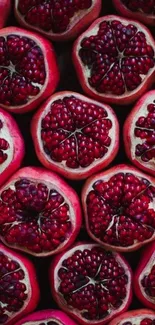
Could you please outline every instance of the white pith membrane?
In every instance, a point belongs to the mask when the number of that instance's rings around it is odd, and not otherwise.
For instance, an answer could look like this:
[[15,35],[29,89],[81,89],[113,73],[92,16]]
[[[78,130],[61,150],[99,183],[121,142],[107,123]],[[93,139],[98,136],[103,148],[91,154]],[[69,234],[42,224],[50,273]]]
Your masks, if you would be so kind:
[[[136,171],[131,168],[123,167],[119,168],[121,169],[116,168],[115,173],[114,175],[114,171],[109,171],[106,175],[102,176],[100,176],[96,175],[87,187],[87,189],[84,196],[85,216],[86,222],[86,226],[90,233],[92,238],[99,243],[112,249],[117,249],[117,247],[119,251],[122,251],[127,248],[129,252],[131,248],[132,251],[133,246],[142,242],[140,242],[134,239],[134,243],[130,246],[124,246],[122,247],[121,245],[117,246],[105,241],[104,243],[101,239],[94,235],[90,228],[89,221],[89,217],[87,211],[87,198],[90,192],[94,190],[93,186],[96,182],[100,180],[104,182],[109,182],[110,178],[115,176],[118,174],[122,173],[124,174],[129,173],[133,175],[139,179],[144,178],[150,182],[150,183],[149,187],[151,185],[155,186],[155,184],[151,182],[149,176],[144,177],[145,175],[140,172]],[[120,212],[120,215],[116,213],[115,215],[112,215],[112,218],[106,230],[104,230],[105,233],[111,229],[112,229],[113,225],[116,224],[116,236],[119,241],[119,236],[118,229],[119,221],[121,214]],[[154,229],[150,226],[154,231],[152,237],[143,241],[143,243],[147,243],[155,239],[155,229]],[[148,209],[152,209],[155,210],[155,198],[153,198],[152,202],[149,203]],[[133,201],[130,201],[130,205],[131,203]],[[146,189],[143,192],[145,193]],[[106,205],[106,199],[104,202],[105,202]],[[141,194],[141,192],[137,195]],[[133,200],[136,198],[135,196]],[[122,214],[125,215],[125,214],[126,213]],[[116,220],[117,217],[117,222]]]
[[[117,129],[117,123],[116,118],[108,108],[106,105],[93,100],[88,98],[87,99],[82,96],[83,95],[78,95],[73,92],[67,92],[67,93],[63,95],[61,94],[54,97],[51,102],[49,102],[45,109],[43,111],[38,121],[37,130],[37,137],[39,142],[39,146],[42,153],[46,158],[47,161],[53,165],[58,166],[62,170],[64,170],[72,173],[76,175],[80,173],[86,172],[105,161],[106,160],[110,157],[116,146],[116,138],[118,138]],[[105,120],[110,119],[112,123],[112,126],[108,133],[108,135],[111,139],[111,143],[109,146],[103,145],[109,150],[104,155],[102,158],[94,158],[93,162],[88,165],[87,167],[83,167],[79,165],[77,168],[72,168],[67,166],[66,164],[66,160],[62,160],[62,162],[55,161],[50,158],[50,155],[45,152],[43,144],[43,140],[41,138],[41,130],[43,129],[41,125],[42,121],[48,113],[50,110],[52,103],[53,103],[57,100],[71,97],[72,96],[84,102],[96,105],[98,107],[103,108],[107,114],[107,116],[99,119],[96,119],[92,120],[92,122],[85,125],[80,129],[76,129],[74,132],[68,131],[69,136],[65,138],[66,139],[59,143],[59,145],[67,140],[68,137],[74,136],[76,140],[77,148],[76,147],[77,153],[77,159],[80,152],[78,149],[78,142],[76,137],[76,133],[81,133],[89,138],[89,134],[83,133],[82,131],[86,126],[91,125],[97,121]],[[94,139],[93,140],[98,142],[99,143],[100,142]],[[64,129],[66,131],[65,126]]]
[[144,312],[142,315],[132,316],[132,314],[129,318],[125,318],[125,319],[120,321],[119,323],[118,321],[116,325],[123,325],[127,323],[127,322],[131,323],[130,322],[134,325],[140,325],[142,320],[146,318],[146,319],[155,320],[155,315],[147,314],[147,311],[146,314]]
[[[94,324],[98,325],[98,324],[102,323],[104,318],[91,320],[84,317],[83,317],[81,313],[86,312],[87,312],[87,309],[79,310],[74,307],[73,307],[66,302],[63,295],[59,292],[59,288],[61,281],[58,275],[58,272],[61,267],[65,269],[66,268],[62,265],[63,261],[72,256],[74,252],[79,251],[90,250],[95,247],[102,247],[97,244],[79,244],[64,253],[63,255],[59,260],[55,268],[54,269],[54,289],[57,294],[59,301],[61,307],[62,305],[65,310],[70,312],[74,315],[76,315],[82,320],[86,323],[94,325]],[[124,274],[128,277],[128,282],[126,285],[126,297],[123,301],[121,306],[116,309],[111,307],[113,306],[109,304],[109,315],[105,317],[106,321],[114,315],[120,311],[124,309],[129,300],[130,295],[131,275],[127,266],[121,257],[116,252],[112,252],[112,254],[124,270]],[[86,284],[82,286],[73,292],[75,292],[80,291],[82,288],[86,287],[90,284],[95,285],[95,280],[87,275],[84,277],[89,278],[89,283]],[[97,274],[99,272],[102,265],[102,263],[99,267]],[[105,286],[103,284],[103,288],[107,290],[106,287],[106,283]],[[103,280],[106,281],[106,279]]]
[[[155,69],[155,65],[154,67],[149,69],[148,73],[146,75],[138,73],[141,78],[141,82],[140,85],[133,90],[129,91],[126,87],[124,77],[122,72],[122,79],[124,80],[125,90],[123,94],[122,95],[118,95],[114,94],[111,92],[98,92],[95,88],[90,85],[89,81],[88,81],[91,76],[91,69],[87,68],[89,67],[83,63],[79,55],[79,52],[81,48],[82,50],[81,44],[82,40],[90,36],[96,36],[100,28],[100,24],[103,22],[108,22],[110,23],[114,21],[118,21],[122,24],[126,26],[130,24],[136,27],[137,31],[135,35],[134,36],[139,32],[141,32],[145,34],[147,40],[147,44],[151,46],[154,51],[154,42],[153,38],[150,33],[149,35],[147,29],[140,23],[138,23],[129,19],[123,19],[123,17],[109,15],[106,17],[101,18],[103,19],[98,19],[99,22],[92,28],[91,27],[78,38],[78,42],[76,46],[76,51],[78,59],[78,63],[80,67],[82,73],[82,77],[84,80],[84,84],[86,84],[87,88],[92,90],[91,91],[96,95],[102,97],[109,99],[118,97],[120,99],[129,98],[132,94],[132,96],[140,90],[146,82],[149,77],[150,76],[151,76]],[[119,67],[122,59],[128,57],[130,58],[132,56],[124,56],[122,51],[121,53],[119,49],[118,50],[117,44],[115,44],[118,52],[119,63]],[[114,62],[109,69],[102,78],[101,80],[103,80],[109,72],[115,63],[116,62]],[[132,39],[132,38],[127,42],[129,43]],[[155,57],[155,51],[154,53],[154,59]],[[143,58],[143,55],[139,56]],[[126,50],[126,46],[124,50],[125,51]]]
[[[55,318],[51,317],[47,318],[46,316],[46,319],[43,318],[39,320],[35,320],[37,321],[33,320],[27,321],[22,323],[22,325],[41,325],[45,324],[43,325],[48,325],[49,322],[53,322],[58,325],[62,325],[65,323],[61,322]],[[67,323],[66,325],[68,325]]]
[[[21,314],[24,309],[25,311],[26,306],[28,305],[32,295],[32,291],[29,274],[26,267],[25,266],[20,259],[16,256],[15,256],[1,247],[0,248],[0,253],[3,253],[9,260],[10,261],[14,261],[14,262],[19,264],[19,269],[16,269],[13,271],[5,274],[7,275],[11,275],[11,273],[13,273],[17,272],[21,270],[24,272],[24,279],[17,282],[25,284],[26,288],[26,289],[24,292],[27,296],[26,300],[22,300],[24,301],[23,307],[18,310],[20,311],[14,312],[16,311],[10,312],[7,310],[5,313],[11,320],[19,314]],[[0,311],[2,307],[3,308],[6,310],[8,306],[8,304],[5,304],[0,301]],[[6,276],[4,274],[2,278]],[[10,284],[10,289],[11,287],[11,282]],[[5,295],[5,292],[4,293]],[[8,293],[7,294],[8,296]],[[9,322],[9,319],[8,320]]]
[[[8,183],[6,187],[1,188],[0,195],[0,201],[2,201],[1,195],[3,191],[5,191],[10,188],[11,190],[15,191],[15,186],[14,184],[18,181],[22,179],[27,179],[35,185],[41,183],[47,186],[49,192],[47,193],[50,194],[50,190],[53,189],[57,191],[64,199],[63,203],[58,206],[58,210],[62,205],[68,204],[68,209],[67,216],[68,214],[68,219],[71,223],[71,228],[66,234],[64,241],[57,246],[56,249],[52,249],[52,254],[53,254],[62,248],[69,240],[72,233],[75,229],[76,228],[75,219],[75,213],[72,204],[69,197],[66,196],[64,192],[61,191],[61,188],[58,187],[56,183],[53,183],[48,181],[41,178],[37,180],[34,178],[22,176],[13,180],[12,182]],[[0,215],[0,240],[6,245],[12,248],[13,247],[17,248],[17,249],[28,253],[35,256],[46,256],[51,255],[51,251],[50,250],[46,250],[46,251],[42,250],[42,252],[38,253],[26,248],[25,246],[21,246],[17,243],[13,244],[9,244],[5,239],[5,237],[1,235],[1,228],[5,226],[10,225],[9,230],[10,231],[14,226],[19,225],[25,224],[27,224],[27,220],[24,220],[24,217],[20,222],[20,218],[19,221],[17,216],[17,220],[9,222],[4,222],[2,225],[1,218],[1,213]],[[37,224],[40,236],[44,232],[41,227],[42,212],[43,211],[39,212],[37,218],[35,215],[34,220],[36,220],[35,224]],[[53,210],[51,209],[51,215],[57,209]],[[26,210],[26,206],[25,208],[24,205],[22,211]],[[49,219],[49,217],[44,217],[44,219]],[[49,195],[48,196],[47,200],[48,202]],[[32,213],[33,215],[33,210]]]
[[[134,134],[135,128],[141,129],[141,131],[145,130],[152,131],[155,136],[155,128],[153,129],[154,128],[147,129],[144,127],[137,126],[135,125],[138,120],[139,117],[147,117],[148,113],[147,106],[150,104],[154,104],[155,106],[155,96],[153,95],[149,95],[145,100],[139,109],[140,110],[137,110],[136,114],[134,114],[132,119],[131,122],[129,130],[130,131],[131,147],[131,155],[132,159],[136,159],[141,165],[146,167],[152,170],[153,171],[155,171],[155,157],[147,162],[145,162],[141,159],[141,155],[140,157],[135,154],[135,150],[137,145],[140,144],[140,145],[146,142],[146,138],[142,139],[140,137],[136,137]],[[150,148],[152,149],[154,148],[155,150],[155,146],[154,145]]]
[[149,296],[146,292],[144,287],[142,286],[141,282],[145,276],[148,276],[150,274],[151,270],[155,264],[155,250],[152,255],[148,261],[145,267],[141,273],[138,280],[139,284],[139,286],[144,297],[149,301],[154,304],[155,304],[155,296],[153,297]]
[[0,120],[1,120],[3,124],[2,128],[0,128],[0,139],[4,139],[8,142],[9,146],[8,149],[2,151],[7,154],[7,158],[4,162],[0,164],[0,174],[7,168],[13,159],[14,148],[14,144],[13,139],[10,133],[7,123],[7,119],[1,114],[0,115]]

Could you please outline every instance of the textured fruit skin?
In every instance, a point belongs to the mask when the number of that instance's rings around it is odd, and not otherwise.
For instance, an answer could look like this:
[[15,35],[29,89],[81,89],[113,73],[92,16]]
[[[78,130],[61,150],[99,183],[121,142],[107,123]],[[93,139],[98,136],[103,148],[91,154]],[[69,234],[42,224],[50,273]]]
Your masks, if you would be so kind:
[[54,49],[51,43],[47,40],[38,34],[24,29],[12,26],[13,27],[7,27],[0,30],[0,37],[3,36],[12,34],[27,37],[35,41],[41,48],[43,52],[44,56],[46,72],[46,76],[45,83],[40,92],[32,101],[27,103],[23,105],[13,106],[8,106],[1,104],[0,103],[1,107],[11,112],[18,113],[23,113],[28,112],[37,108],[37,106],[54,92],[58,84],[59,80],[59,71],[56,59],[56,57]]
[[31,314],[30,314],[22,319],[15,324],[18,325],[23,325],[28,323],[28,321],[30,325],[32,321],[33,322],[37,322],[39,325],[42,321],[42,323],[45,323],[51,320],[49,319],[52,319],[52,321],[57,321],[61,323],[59,324],[66,325],[75,325],[77,324],[64,313],[64,312],[57,310],[47,309],[49,310],[43,310],[35,312]]
[[154,254],[154,261],[155,259],[155,240],[154,242],[150,244],[146,247],[142,253],[141,258],[139,262],[138,266],[134,274],[134,277],[133,282],[135,294],[138,298],[143,304],[145,306],[154,310],[155,310],[155,300],[154,303],[148,300],[144,295],[139,284],[140,278],[141,273],[143,273],[143,271],[149,261],[152,255],[153,256]]
[[[63,195],[68,198],[72,208],[74,210],[74,214],[75,218],[74,223],[72,223],[72,233],[71,233],[69,238],[67,237],[65,242],[62,247],[61,247],[57,249],[53,252],[50,251],[37,254],[37,253],[31,251],[31,255],[42,257],[48,256],[62,251],[70,246],[75,240],[81,228],[82,218],[81,213],[81,209],[79,200],[78,196],[74,190],[61,178],[56,174],[43,168],[33,167],[25,167],[23,168],[18,170],[0,189],[0,194],[7,187],[16,180],[22,178],[28,178],[34,180],[38,180],[38,182],[45,182],[54,184],[58,190],[58,192],[60,188],[62,195]],[[14,245],[8,245],[4,238],[1,237],[1,241],[6,245],[15,249],[27,252],[25,251],[27,250],[22,247]]]
[[[59,297],[55,286],[55,273],[57,273],[59,262],[63,256],[69,252],[73,249],[77,250],[79,249],[80,251],[80,247],[83,246],[90,247],[101,246],[93,242],[76,242],[70,249],[60,254],[56,255],[52,261],[51,266],[50,264],[49,275],[50,283],[52,295],[58,306],[62,309],[70,316],[74,318],[78,323],[78,324],[87,325],[87,324],[94,325],[103,325],[108,323],[111,319],[115,317],[116,316],[113,316],[107,320],[103,320],[99,321],[98,320],[94,321],[81,319],[80,317],[71,310],[69,310],[66,304],[64,304],[63,298]],[[128,300],[122,311],[117,311],[116,315],[118,315],[122,313],[128,309],[131,303],[132,299],[132,288],[131,285],[128,294]],[[126,266],[130,274],[131,284],[132,282],[132,277],[133,275],[130,266],[123,256],[118,253],[114,252],[114,254],[118,256]]]
[[114,319],[108,324],[111,325],[119,325],[123,320],[125,323],[126,319],[130,319],[131,322],[131,317],[139,317],[137,316],[143,317],[143,315],[145,315],[144,317],[150,316],[148,315],[153,316],[155,316],[154,312],[148,309],[136,309],[138,310],[134,310],[128,311],[126,312]]
[[119,252],[129,252],[134,251],[138,249],[144,245],[155,240],[155,234],[149,239],[144,242],[140,242],[134,245],[126,247],[118,246],[116,246],[103,242],[98,238],[94,236],[89,227],[89,225],[87,213],[86,199],[87,195],[89,192],[89,188],[98,180],[109,175],[110,174],[111,176],[116,174],[118,172],[124,172],[129,170],[131,172],[135,175],[139,175],[140,176],[148,179],[151,183],[155,184],[155,180],[154,178],[143,173],[137,169],[129,165],[122,164],[111,168],[105,171],[88,178],[83,187],[81,196],[82,204],[84,212],[85,219],[86,229],[90,237],[101,245],[106,249],[112,250],[116,250]]
[[113,0],[113,4],[118,12],[124,17],[129,17],[127,18],[135,19],[142,22],[143,23],[148,25],[155,26],[155,16],[150,14],[150,16],[148,13],[148,15],[142,12],[133,12],[126,7],[122,2],[121,0]]
[[91,31],[96,32],[100,23],[104,21],[115,20],[119,20],[123,23],[128,23],[135,24],[139,29],[144,31],[148,36],[149,34],[149,39],[153,45],[153,48],[155,48],[155,44],[154,40],[147,27],[146,27],[137,21],[132,20],[121,17],[114,15],[107,15],[109,16],[104,16],[95,20],[85,32],[80,35],[74,43],[73,47],[72,58],[76,73],[84,93],[93,98],[97,100],[105,102],[111,104],[126,105],[130,104],[134,102],[144,93],[150,88],[154,81],[155,73],[155,68],[153,68],[151,73],[147,76],[143,83],[133,91],[128,93],[128,92],[120,96],[109,94],[101,94],[99,93],[89,85],[83,64],[78,54],[80,47],[81,42],[88,34],[89,36],[92,34]]
[[54,41],[66,41],[74,39],[82,32],[98,17],[101,10],[102,1],[100,0],[93,0],[93,5],[91,9],[92,10],[87,10],[87,13],[83,14],[81,18],[75,19],[74,24],[71,28],[69,28],[64,32],[62,33],[46,32],[38,28],[27,23],[23,18],[18,9],[18,0],[15,0],[15,5],[14,10],[15,16],[20,25],[26,28],[27,29],[32,29],[37,31],[46,37]]
[[[65,177],[71,179],[77,180],[86,178],[96,172],[100,170],[110,164],[115,157],[118,151],[119,145],[119,125],[115,114],[111,107],[107,105],[100,103],[78,93],[74,92],[67,91],[63,91],[54,94],[46,101],[34,115],[31,124],[31,132],[37,156],[41,163],[47,168],[61,174]],[[81,169],[77,168],[77,169],[66,168],[62,166],[58,163],[55,163],[51,160],[47,159],[43,148],[40,144],[42,141],[40,135],[38,131],[41,127],[41,120],[44,115],[45,117],[44,111],[48,112],[48,107],[50,107],[51,103],[60,98],[64,98],[66,96],[74,96],[84,101],[97,105],[106,109],[109,114],[110,112],[109,119],[111,114],[115,122],[115,135],[114,133],[115,143],[111,151],[104,160],[100,159],[102,161],[95,165],[92,164],[86,168]]]
[[[132,156],[132,145],[134,140],[132,139],[131,138],[131,127],[135,116],[141,108],[143,106],[144,102],[146,103],[148,102],[149,104],[149,99],[152,95],[155,99],[155,91],[153,90],[148,92],[140,98],[131,111],[128,116],[124,124],[123,131],[123,135],[124,139],[125,149],[127,156],[134,165],[139,168],[154,176],[155,176],[155,171],[154,166],[149,166],[149,163],[144,163],[141,161]],[[151,99],[150,102],[151,104]]]
[[8,113],[2,109],[0,107],[0,119],[2,116],[9,130],[10,134],[12,138],[13,146],[14,150],[13,151],[13,158],[11,162],[9,164],[4,170],[4,171],[0,173],[0,185],[1,185],[17,170],[20,166],[24,157],[25,151],[25,146],[23,138],[16,122],[12,116]]
[[4,27],[5,24],[8,18],[10,12],[11,6],[11,0],[1,0],[0,5],[0,11],[1,15],[0,18],[0,28]]
[[40,297],[40,292],[37,279],[36,272],[34,267],[31,261],[26,258],[25,256],[21,255],[10,249],[0,244],[0,251],[4,252],[7,256],[17,261],[21,266],[23,265],[27,272],[31,286],[29,294],[29,301],[27,305],[20,312],[7,322],[4,324],[9,325],[15,324],[21,317],[22,317],[28,314],[33,311],[34,311],[38,304]]

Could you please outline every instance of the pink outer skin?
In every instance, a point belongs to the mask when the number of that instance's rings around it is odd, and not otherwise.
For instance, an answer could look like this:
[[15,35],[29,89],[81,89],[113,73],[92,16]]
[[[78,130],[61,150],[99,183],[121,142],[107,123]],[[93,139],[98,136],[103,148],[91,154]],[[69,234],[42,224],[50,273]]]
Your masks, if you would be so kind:
[[[55,94],[50,97],[37,111],[32,120],[31,127],[31,132],[37,156],[41,163],[47,168],[61,174],[65,177],[71,179],[77,180],[86,178],[96,172],[104,168],[111,163],[111,162],[115,157],[118,151],[119,147],[119,124],[116,116],[114,112],[111,107],[101,103],[92,100],[87,97],[84,96],[78,93],[69,91],[63,91]],[[39,122],[42,117],[42,114],[44,110],[45,110],[47,106],[50,106],[53,101],[57,100],[57,97],[61,96],[62,94],[62,97],[68,96],[72,96],[72,95],[79,98],[84,101],[86,101],[91,100],[91,103],[98,105],[104,108],[115,118],[116,132],[113,136],[115,137],[115,146],[108,157],[106,157],[104,161],[101,161],[98,165],[92,166],[92,163],[90,166],[88,170],[82,169],[84,170],[79,169],[79,173],[77,174],[73,173],[71,168],[67,170],[63,167],[59,166],[59,162],[56,166],[52,161],[51,159],[50,163],[46,158],[45,154],[40,145],[37,133],[39,126]]]
[[[38,320],[38,323],[43,322],[48,322],[52,317],[53,321],[55,320],[59,322],[61,322],[62,325],[77,325],[77,323],[76,323],[71,319],[63,312],[62,311],[49,309],[50,310],[43,310],[35,312],[31,314],[30,314],[22,319],[18,322],[17,321],[16,325],[23,325],[28,322],[37,322]],[[31,323],[29,324],[31,325]]]
[[126,320],[127,319],[134,316],[136,317],[138,316],[142,316],[142,315],[147,313],[148,317],[150,316],[148,315],[153,315],[155,316],[154,312],[148,309],[139,309],[135,310],[132,310],[124,313],[118,317],[112,320],[109,324],[110,325],[119,325],[121,321],[125,320],[123,321],[125,322]]
[[0,28],[2,28],[5,24],[8,18],[11,8],[11,0],[1,0],[0,3]]
[[6,321],[5,325],[10,325],[15,324],[15,322],[19,320],[22,317],[33,311],[36,308],[40,298],[40,292],[37,280],[36,272],[34,267],[32,263],[27,258],[22,255],[17,254],[16,252],[0,244],[0,251],[5,251],[6,255],[7,256],[12,255],[14,260],[16,260],[17,257],[21,262],[21,269],[22,267],[22,263],[26,269],[28,273],[29,279],[31,286],[31,296],[29,301],[27,305],[23,311],[16,316],[12,318],[7,322]]
[[143,293],[139,284],[139,278],[142,273],[143,273],[143,269],[146,267],[149,260],[154,253],[155,255],[155,240],[154,242],[147,246],[143,252],[138,266],[135,272],[134,277],[133,283],[134,287],[135,294],[138,298],[144,305],[145,306],[150,308],[154,310],[155,310],[155,302],[153,303],[152,303],[148,300],[146,298],[143,294]]
[[125,148],[126,153],[131,162],[139,168],[155,176],[155,171],[154,171],[145,165],[145,161],[144,163],[139,161],[135,158],[133,159],[131,152],[132,144],[134,140],[134,138],[131,139],[130,134],[130,129],[132,121],[137,113],[140,109],[146,99],[150,97],[152,95],[154,95],[155,98],[155,90],[153,90],[148,92],[144,95],[143,95],[133,108],[126,120],[123,129],[123,133]]
[[[110,318],[103,320],[97,322],[87,321],[81,319],[66,307],[60,299],[55,288],[55,283],[54,272],[57,265],[62,256],[64,256],[70,249],[74,248],[78,247],[80,245],[85,245],[93,244],[97,246],[101,246],[97,244],[92,242],[76,242],[76,244],[75,244],[68,250],[60,254],[55,256],[50,266],[49,273],[49,277],[52,295],[58,306],[63,310],[70,316],[74,318],[79,324],[86,325],[101,325],[108,324],[106,323],[112,320],[115,316],[119,315],[127,310],[128,310],[129,307],[132,301],[132,287],[131,285],[129,291],[130,289],[129,299],[126,304],[122,310],[123,311],[116,311],[116,314],[114,315]],[[119,257],[126,265],[130,273],[131,277],[131,282],[132,284],[132,279],[133,273],[132,275],[132,270],[130,267],[130,266],[126,260],[123,256],[116,252],[113,253]]]
[[[75,215],[74,224],[72,224],[73,230],[72,228],[72,232],[66,241],[66,242],[60,249],[59,247],[54,251],[54,255],[56,253],[62,252],[65,249],[69,247],[75,240],[81,228],[82,220],[82,215],[80,203],[77,193],[61,178],[56,174],[49,171],[44,168],[34,167],[24,167],[16,172],[0,189],[0,193],[1,195],[2,191],[17,179],[24,178],[28,178],[34,180],[42,181],[44,183],[45,181],[54,185],[55,184],[61,191],[62,195],[63,195],[69,199],[67,200],[69,200]],[[6,241],[4,244],[14,249],[27,252],[24,248],[18,246],[8,245]],[[36,254],[31,252],[31,255],[42,257],[47,256],[49,256],[53,254],[53,252],[46,253]],[[1,241],[3,241],[3,238],[1,238]]]
[[142,177],[148,179],[155,187],[155,178],[152,177],[147,175],[135,168],[129,165],[121,164],[120,164],[105,171],[91,177],[86,181],[82,190],[81,199],[84,212],[85,219],[86,229],[90,237],[95,241],[101,245],[106,249],[107,249],[119,252],[129,252],[134,251],[138,249],[144,245],[155,240],[155,234],[149,239],[143,242],[126,247],[117,247],[103,242],[99,239],[95,237],[92,233],[89,228],[89,224],[87,214],[87,209],[85,201],[87,194],[88,189],[90,185],[94,183],[101,178],[101,179],[107,175],[111,173],[115,176],[117,172],[125,172],[127,168],[130,169],[130,172],[138,175]]
[[90,12],[88,12],[75,23],[75,21],[73,26],[74,27],[72,27],[63,33],[54,33],[50,32],[50,33],[43,31],[40,29],[34,26],[32,26],[25,21],[22,16],[19,12],[17,8],[18,5],[16,4],[20,1],[16,0],[15,0],[16,2],[14,10],[15,14],[15,16],[20,25],[21,25],[27,29],[32,29],[37,31],[46,37],[52,40],[57,41],[66,41],[74,39],[82,32],[99,16],[101,9],[102,1],[100,0],[93,0],[93,6]]
[[12,35],[13,34],[27,37],[35,41],[40,47],[43,52],[46,71],[46,78],[45,83],[43,87],[38,96],[34,97],[33,101],[23,105],[15,106],[7,106],[0,103],[1,107],[2,107],[11,112],[23,114],[22,113],[28,112],[35,109],[40,105],[42,101],[49,97],[55,90],[58,84],[59,80],[59,72],[54,49],[51,43],[47,40],[38,34],[37,33],[26,30],[17,27],[11,26],[13,27],[7,27],[0,30],[0,36]]
[[102,22],[105,20],[113,19],[114,20],[120,20],[123,24],[123,21],[134,24],[138,25],[141,30],[142,26],[144,31],[145,30],[148,34],[149,32],[149,38],[153,44],[153,48],[155,49],[155,42],[150,32],[147,27],[146,27],[139,22],[135,20],[126,19],[115,15],[107,15],[109,16],[104,16],[95,20],[85,32],[80,35],[74,43],[73,47],[72,58],[76,73],[82,88],[85,93],[89,96],[97,100],[111,104],[126,105],[130,104],[134,102],[140,97],[150,88],[154,81],[155,75],[155,68],[149,76],[147,76],[145,81],[142,86],[138,89],[134,91],[124,94],[122,98],[121,97],[116,95],[115,97],[113,94],[113,98],[110,93],[109,96],[105,96],[105,94],[96,93],[90,86],[86,83],[85,78],[85,69],[83,64],[78,54],[78,48],[83,38],[87,37],[88,33],[95,28]]
[[153,26],[155,26],[155,16],[153,15],[146,14],[141,12],[133,12],[124,5],[121,0],[112,0],[114,5],[116,9],[122,16],[127,17],[129,18],[138,20],[145,24]]
[[22,162],[25,152],[25,145],[20,131],[17,124],[11,115],[2,109],[0,107],[0,116],[3,116],[5,120],[5,122],[9,130],[10,134],[12,138],[14,149],[13,159],[7,167],[1,174],[0,172],[0,185],[1,185],[17,170],[20,166]]

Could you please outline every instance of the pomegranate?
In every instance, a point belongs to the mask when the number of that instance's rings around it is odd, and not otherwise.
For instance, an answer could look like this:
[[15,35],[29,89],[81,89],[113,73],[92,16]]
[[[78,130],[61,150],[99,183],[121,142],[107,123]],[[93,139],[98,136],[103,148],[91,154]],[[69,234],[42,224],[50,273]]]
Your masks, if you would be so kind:
[[34,268],[32,264],[28,259],[23,256],[19,255],[13,251],[0,244],[0,324],[9,325],[15,324],[16,321],[22,317],[35,309],[38,303],[40,295],[36,277],[36,273]]
[[81,32],[92,22],[98,17],[101,9],[101,0],[70,0],[72,1],[62,0],[55,1],[51,0],[15,0],[15,15],[19,23],[26,28],[34,29],[41,33],[45,36],[53,40],[58,41],[63,41],[75,38]]
[[139,264],[135,273],[133,284],[134,284],[135,293],[136,295],[143,304],[148,307],[155,310],[155,240],[154,242],[148,245],[145,249],[143,253]]
[[0,107],[0,186],[8,178],[19,168],[21,163],[24,156],[24,142],[22,136],[18,127],[15,121],[10,114],[9,114],[2,109]]
[[136,19],[146,24],[150,25],[155,26],[155,0],[113,0],[113,3],[117,11],[125,17],[130,17],[128,18]]
[[115,252],[106,251],[104,248],[97,244],[93,243],[77,243],[75,246],[55,257],[51,265],[50,272],[50,279],[53,296],[60,308],[65,311],[74,318],[81,324],[101,325],[106,323],[119,314],[128,309],[131,299],[132,293],[131,288],[132,274],[129,265],[122,256]]
[[57,310],[40,310],[42,311],[35,312],[25,317],[15,324],[18,325],[76,325],[76,323],[67,316],[64,312]]
[[154,325],[155,323],[155,314],[153,311],[145,309],[140,309],[138,310],[133,310],[126,312],[114,319],[108,324],[110,325]]
[[5,23],[6,24],[11,8],[11,0],[1,0],[0,3],[0,28],[4,27]]
[[80,94],[68,91],[53,94],[34,116],[32,121],[31,130],[36,152],[39,159],[44,166],[55,171],[60,173],[64,176],[73,179],[80,179],[88,177],[93,173],[107,166],[114,158],[118,150],[119,142],[119,127],[117,119],[112,109],[107,105],[99,103]]
[[131,112],[126,120],[124,127],[124,140],[126,152],[129,159],[138,167],[155,176],[155,90],[150,91],[143,96],[141,98],[135,106]]
[[155,179],[128,165],[118,165],[106,171],[94,176],[87,180],[84,186],[82,194],[82,202],[85,214],[86,228],[90,237],[108,249],[125,252],[133,251],[139,248],[143,245],[154,240],[155,238]]
[[37,107],[39,104],[53,93],[58,83],[59,75],[54,49],[49,41],[34,33],[15,27],[8,27],[0,30],[0,105],[11,112],[22,113],[29,111]]
[[28,253],[37,256],[48,256],[60,252],[69,246],[75,239],[81,227],[81,211],[78,196],[70,186],[55,174],[42,168],[32,167],[25,167],[14,174],[0,190],[0,238],[3,243],[11,247]]
[[139,22],[112,15],[111,15],[98,18],[75,42],[73,50],[73,60],[79,81],[85,93],[96,99],[110,103],[122,105],[128,104],[135,101],[138,98],[149,88],[154,81],[155,73],[155,42],[149,30]]

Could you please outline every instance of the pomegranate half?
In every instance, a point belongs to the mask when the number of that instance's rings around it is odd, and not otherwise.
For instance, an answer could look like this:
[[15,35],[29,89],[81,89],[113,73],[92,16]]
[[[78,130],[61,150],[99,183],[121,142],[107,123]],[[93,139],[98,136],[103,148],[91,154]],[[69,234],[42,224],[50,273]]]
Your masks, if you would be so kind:
[[11,10],[11,0],[1,0],[0,3],[0,28],[4,27],[6,23]]
[[70,186],[62,179],[55,174],[42,168],[32,167],[25,167],[14,174],[0,190],[0,240],[6,245],[19,250],[24,251],[32,255],[43,257],[60,252],[69,246],[73,243],[81,227],[81,210],[78,196]]
[[137,99],[153,84],[155,76],[155,42],[149,30],[139,22],[113,15],[98,18],[85,32],[81,34],[75,42],[73,49],[73,62],[81,85],[85,93],[91,97],[101,101],[115,104],[124,105],[134,102]]
[[38,303],[40,294],[37,281],[36,274],[35,270],[32,264],[26,257],[19,255],[15,252],[0,244],[0,324],[9,325],[16,324],[16,321],[25,315],[33,311],[36,307]]
[[125,122],[124,127],[124,141],[126,153],[128,157],[132,162],[134,164],[138,167],[155,176],[155,90],[148,92],[140,98],[140,99],[133,108]]
[[50,270],[50,280],[52,293],[55,300],[59,307],[66,312],[72,317],[76,319],[81,324],[98,325],[105,324],[117,315],[128,309],[131,301],[132,295],[131,285],[132,281],[132,273],[130,267],[124,258],[119,253],[107,251],[102,247],[95,243],[76,243],[73,247],[59,255],[53,259]]
[[2,109],[0,107],[0,185],[2,185],[6,180],[8,178],[19,168],[22,162],[24,156],[25,150],[24,145],[24,141],[21,134],[17,124],[16,123],[12,116]]
[[41,163],[46,167],[59,173],[68,178],[77,180],[88,177],[93,173],[98,171],[105,167],[113,160],[117,153],[119,145],[119,125],[115,114],[109,106],[102,104],[77,93],[68,91],[63,91],[53,95],[42,105],[33,118],[31,126],[31,132],[37,156]]
[[15,0],[15,15],[19,23],[27,29],[32,29],[37,31],[41,33],[45,36],[55,41],[64,41],[75,38],[93,22],[99,15],[101,8],[101,0],[75,0],[71,1],[61,0],[57,1],[49,0],[40,0],[38,3],[38,0]]
[[146,309],[136,309],[138,310],[133,310],[126,312],[114,319],[108,324],[110,325],[154,325],[155,323],[155,314],[153,311]]
[[31,32],[17,27],[8,27],[0,30],[0,106],[12,112],[19,113],[23,113],[35,109],[44,100],[52,94],[56,88],[59,80],[59,73],[54,50],[50,42],[37,34]]
[[50,310],[43,310],[35,312],[23,318],[18,322],[17,321],[16,325],[77,325],[76,323],[63,312],[58,310],[52,310],[48,309]]
[[148,245],[142,253],[141,259],[137,268],[135,272],[133,284],[134,284],[134,287],[135,293],[138,298],[143,304],[145,306],[155,310],[155,240],[154,242]]
[[125,252],[136,250],[151,241],[155,240],[155,179],[128,165],[118,165],[106,171],[91,177],[85,183],[82,193],[82,202],[85,216],[86,228],[90,237],[108,249]]

